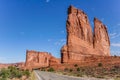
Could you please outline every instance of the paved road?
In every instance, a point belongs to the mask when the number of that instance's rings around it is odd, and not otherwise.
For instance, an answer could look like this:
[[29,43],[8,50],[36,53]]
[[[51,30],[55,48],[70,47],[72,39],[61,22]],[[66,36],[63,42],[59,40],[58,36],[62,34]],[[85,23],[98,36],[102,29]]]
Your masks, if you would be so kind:
[[46,72],[35,70],[35,73],[37,77],[37,80],[113,80],[111,79],[103,79],[89,78],[85,78],[75,77],[63,75],[58,74],[54,73]]

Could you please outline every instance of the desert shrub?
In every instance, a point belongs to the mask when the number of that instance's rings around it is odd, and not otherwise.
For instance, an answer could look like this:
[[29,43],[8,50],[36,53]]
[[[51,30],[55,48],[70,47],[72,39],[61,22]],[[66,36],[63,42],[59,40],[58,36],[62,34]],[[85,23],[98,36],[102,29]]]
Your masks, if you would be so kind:
[[104,78],[104,76],[103,76],[98,75],[98,76],[95,77],[99,78]]
[[54,68],[49,68],[48,71],[50,72],[54,72],[55,71]]
[[85,70],[86,69],[82,68],[81,71],[84,72]]
[[1,77],[0,80],[8,80],[8,78],[12,79],[13,78],[20,78],[24,75],[28,77],[29,75],[30,77],[30,72],[28,70],[24,71],[20,70],[17,68],[13,66],[9,66],[7,69],[3,69],[5,68],[1,69],[0,74]]
[[0,75],[2,78],[6,78],[9,77],[10,71],[5,69],[6,68],[1,69],[0,74]]
[[24,72],[23,70],[23,75],[26,75],[28,78],[30,75],[30,74],[29,70],[25,70]]
[[116,71],[116,67],[115,69],[114,67],[109,70],[111,71]]
[[18,71],[16,67],[12,67],[8,68],[10,71],[10,78],[14,78],[15,77],[19,78],[23,75],[22,74],[19,70]]
[[16,76],[14,77],[21,78],[23,74],[21,73],[23,72],[18,72],[14,75]]
[[102,67],[102,63],[98,63],[98,67]]
[[0,80],[7,80],[7,78],[0,78]]
[[114,55],[115,58],[118,56]]
[[65,67],[64,71],[68,71],[70,69],[66,68]]
[[45,68],[42,68],[39,70],[44,71],[45,71]]
[[77,68],[77,71],[80,71],[80,68]]
[[79,65],[75,64],[74,67],[77,67]]
[[68,71],[72,72],[74,70],[71,69]]
[[120,66],[114,66],[115,69],[120,69]]
[[78,74],[75,76],[79,77],[83,77],[82,74]]

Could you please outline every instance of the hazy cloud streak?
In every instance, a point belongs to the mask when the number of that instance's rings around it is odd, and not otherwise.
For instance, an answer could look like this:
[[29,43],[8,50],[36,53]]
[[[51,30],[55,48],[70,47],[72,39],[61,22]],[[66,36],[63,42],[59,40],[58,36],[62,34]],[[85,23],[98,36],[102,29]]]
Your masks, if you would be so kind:
[[115,33],[111,33],[110,36],[110,38],[113,38],[111,39],[116,38],[120,36],[120,34]]
[[120,43],[112,43],[111,46],[116,47],[120,47]]
[[51,1],[50,0],[46,0],[47,3]]

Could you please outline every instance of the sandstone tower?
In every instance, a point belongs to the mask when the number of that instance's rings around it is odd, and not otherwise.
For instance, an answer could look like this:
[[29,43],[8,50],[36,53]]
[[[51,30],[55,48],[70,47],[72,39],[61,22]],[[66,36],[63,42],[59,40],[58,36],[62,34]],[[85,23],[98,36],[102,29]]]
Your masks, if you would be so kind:
[[92,33],[92,29],[89,22],[87,15],[81,10],[74,8],[76,7],[70,6],[68,9],[68,18],[66,24],[67,36],[67,40],[66,45],[63,46],[61,50],[61,60],[63,63],[74,62],[80,61],[84,59],[85,56],[89,56],[93,55],[98,56],[110,56],[110,42],[106,26],[99,20],[96,17],[94,20],[94,33]]

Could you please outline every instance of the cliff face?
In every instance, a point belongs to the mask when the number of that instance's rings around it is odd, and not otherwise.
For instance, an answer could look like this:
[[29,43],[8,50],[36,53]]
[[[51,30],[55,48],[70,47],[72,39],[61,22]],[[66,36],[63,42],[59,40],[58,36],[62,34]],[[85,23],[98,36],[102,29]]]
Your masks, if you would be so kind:
[[78,38],[87,42],[89,43],[87,44],[92,44],[93,42],[93,38],[91,26],[90,26],[88,18],[86,14],[81,10],[79,10],[75,8],[72,6],[71,5],[68,9],[68,19],[66,24],[67,28],[67,32],[68,36],[67,34],[68,39],[68,43],[69,45],[70,41],[72,35]]
[[42,52],[32,51],[27,51],[26,53],[26,57],[25,68],[28,69],[34,69],[43,67],[47,67],[51,65],[58,64],[60,64],[60,60],[54,57],[50,54],[46,52]]
[[107,29],[102,23],[102,22],[95,18],[94,22],[95,26],[94,31],[94,35],[93,37],[92,29],[89,22],[87,15],[81,10],[79,10],[75,8],[72,6],[71,5],[68,9],[68,17],[66,25],[67,33],[67,40],[66,45],[63,46],[61,50],[61,55],[62,59],[61,59],[63,63],[67,62],[71,62],[83,60],[84,58],[84,56],[95,55],[110,56],[110,43],[108,34]]
[[110,42],[107,30],[106,26],[100,21],[96,18],[94,18],[94,48],[104,52],[104,55],[106,55],[110,56]]

